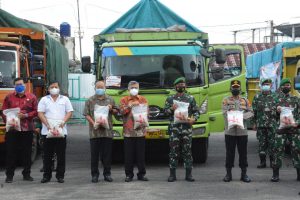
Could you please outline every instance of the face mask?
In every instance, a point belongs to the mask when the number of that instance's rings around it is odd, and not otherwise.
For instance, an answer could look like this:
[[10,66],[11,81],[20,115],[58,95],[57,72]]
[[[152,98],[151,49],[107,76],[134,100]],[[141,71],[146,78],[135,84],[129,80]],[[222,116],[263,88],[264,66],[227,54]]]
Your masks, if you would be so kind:
[[15,87],[15,91],[18,93],[23,93],[25,90],[25,85],[16,85]]
[[49,91],[51,95],[55,95],[59,94],[60,90],[57,88],[53,88],[49,90]]
[[176,87],[176,91],[179,93],[183,93],[185,91],[185,87]]
[[289,87],[283,87],[282,90],[283,93],[288,94],[291,90],[291,88]]
[[233,96],[238,96],[240,93],[240,89],[232,89],[231,92]]
[[100,95],[101,96],[105,94],[105,89],[96,89],[95,91],[96,95]]
[[130,93],[132,96],[136,96],[138,94],[139,90],[135,88],[131,89],[130,88]]
[[263,92],[267,92],[270,91],[271,87],[270,85],[262,85],[261,89]]

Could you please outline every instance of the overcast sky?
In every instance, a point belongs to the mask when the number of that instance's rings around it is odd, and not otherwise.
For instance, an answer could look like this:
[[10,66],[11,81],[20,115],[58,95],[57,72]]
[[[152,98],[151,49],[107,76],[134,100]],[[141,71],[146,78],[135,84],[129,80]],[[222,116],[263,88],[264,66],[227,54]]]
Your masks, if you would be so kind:
[[[201,30],[207,32],[209,36],[210,43],[233,43],[233,37],[232,31],[237,30],[268,26],[268,20],[274,20],[275,25],[289,22],[292,23],[300,23],[300,0],[281,1],[267,0],[251,0],[246,1],[240,0],[210,0],[206,1],[196,0],[160,0],[160,2],[167,6],[183,18]],[[77,37],[76,31],[78,31],[77,14],[77,0],[0,0],[1,4],[1,8],[19,17],[38,22],[54,26],[58,28],[61,22],[67,22],[71,24],[72,36]],[[79,0],[80,4],[80,13],[81,25],[84,32],[82,43],[82,55],[93,55],[93,35],[100,33],[103,29],[107,27],[138,2],[140,0]],[[238,34],[237,42],[251,42],[251,36],[250,32],[243,32]],[[79,45],[77,39],[76,48],[77,55],[79,58]],[[258,37],[259,33],[256,32],[257,43],[259,41]],[[265,34],[263,29],[261,35]]]

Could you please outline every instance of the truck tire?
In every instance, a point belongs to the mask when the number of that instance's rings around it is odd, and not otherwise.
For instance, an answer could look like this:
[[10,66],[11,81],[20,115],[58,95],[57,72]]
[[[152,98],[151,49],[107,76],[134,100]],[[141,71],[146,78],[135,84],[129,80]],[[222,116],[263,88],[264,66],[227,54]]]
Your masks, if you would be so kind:
[[37,156],[38,150],[38,137],[37,133],[34,132],[33,135],[32,145],[31,160],[32,164],[34,162]]
[[207,159],[208,155],[208,151],[209,139],[207,138],[196,138],[198,139],[193,139],[192,144],[192,152],[193,158],[195,163],[205,163]]

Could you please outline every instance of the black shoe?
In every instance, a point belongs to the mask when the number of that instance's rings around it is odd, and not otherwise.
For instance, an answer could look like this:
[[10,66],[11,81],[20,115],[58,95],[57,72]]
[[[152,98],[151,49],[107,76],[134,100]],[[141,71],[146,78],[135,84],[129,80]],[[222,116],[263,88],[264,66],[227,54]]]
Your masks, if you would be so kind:
[[173,182],[177,180],[176,177],[176,169],[170,169],[170,176],[168,178],[168,182]]
[[259,155],[260,159],[260,164],[256,167],[260,169],[262,168],[266,168],[266,155]]
[[59,183],[64,183],[64,179],[62,178],[58,178],[57,181]]
[[50,182],[50,178],[44,178],[46,177],[42,178],[41,183],[45,183]]
[[248,171],[246,169],[242,169],[241,178],[240,180],[246,183],[252,182],[251,181],[251,180],[246,173]]
[[228,182],[232,181],[232,175],[231,168],[227,168],[226,170],[226,174],[224,178],[223,179],[224,182]]
[[23,180],[26,181],[34,181],[34,179],[29,175],[25,175],[27,176],[23,176]]
[[6,177],[5,182],[8,183],[12,183],[13,181],[13,177]]
[[271,179],[272,182],[278,182],[279,180],[279,168],[273,168],[273,175]]
[[192,169],[190,168],[191,169],[186,169],[186,175],[185,180],[189,182],[194,182],[195,180],[192,176]]
[[113,180],[111,176],[109,175],[105,175],[104,178],[105,181],[108,182],[113,182]]
[[93,176],[91,182],[93,183],[97,183],[98,181],[98,177],[97,176]]
[[138,179],[140,181],[149,181],[149,179],[147,177],[143,176],[138,176],[137,180]]
[[130,182],[134,179],[132,177],[128,176],[126,176],[125,181],[126,182]]

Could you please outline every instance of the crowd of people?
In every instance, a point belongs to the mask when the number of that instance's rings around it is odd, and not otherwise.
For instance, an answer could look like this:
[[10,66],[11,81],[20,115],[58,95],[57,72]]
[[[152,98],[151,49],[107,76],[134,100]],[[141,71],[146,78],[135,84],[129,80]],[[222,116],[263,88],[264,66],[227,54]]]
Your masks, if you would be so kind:
[[[263,79],[260,84],[261,90],[254,98],[251,106],[247,98],[241,97],[241,83],[238,79],[231,81],[229,88],[232,94],[224,99],[222,103],[225,125],[225,136],[226,158],[225,162],[226,174],[223,181],[229,183],[232,179],[232,170],[234,163],[236,146],[239,154],[239,166],[241,170],[241,181],[248,183],[252,180],[247,174],[248,163],[247,158],[247,146],[248,140],[247,125],[249,120],[253,125],[252,129],[257,130],[257,138],[259,142],[258,154],[260,159],[259,168],[265,168],[267,155],[270,159],[270,166],[273,170],[272,182],[279,182],[279,169],[282,164],[285,144],[290,144],[294,165],[297,170],[297,180],[300,181],[300,142],[298,126],[300,100],[291,94],[291,80],[282,78],[279,89],[275,92],[271,91],[272,81],[268,79]],[[21,147],[23,169],[23,181],[33,181],[31,174],[31,152],[32,140],[35,128],[34,123],[34,118],[38,117],[42,123],[41,136],[43,140],[43,176],[41,183],[51,182],[53,167],[53,157],[55,153],[57,159],[56,178],[58,183],[63,183],[66,165],[66,148],[68,131],[66,124],[72,115],[73,107],[68,97],[60,94],[60,84],[56,81],[49,83],[48,94],[38,102],[36,97],[31,93],[27,92],[23,79],[17,77],[14,81],[15,91],[6,96],[3,103],[3,118],[6,123],[6,183],[12,183],[19,150]],[[128,85],[128,96],[122,97],[118,105],[106,92],[105,82],[100,80],[95,82],[95,94],[86,100],[83,114],[87,119],[89,126],[91,165],[91,181],[96,184],[99,180],[99,158],[102,162],[104,180],[112,183],[111,169],[113,134],[112,116],[122,116],[123,124],[125,182],[131,182],[134,177],[134,165],[138,167],[137,180],[142,181],[147,181],[145,162],[145,138],[149,124],[148,119],[148,102],[146,98],[139,94],[139,83],[131,80]],[[164,110],[169,117],[169,162],[170,174],[166,181],[171,182],[176,181],[176,170],[179,158],[182,158],[186,173],[185,180],[191,182],[195,181],[192,175],[193,162],[192,151],[192,126],[200,116],[199,108],[194,97],[186,92],[186,78],[180,77],[173,82],[176,93],[166,98]]]

